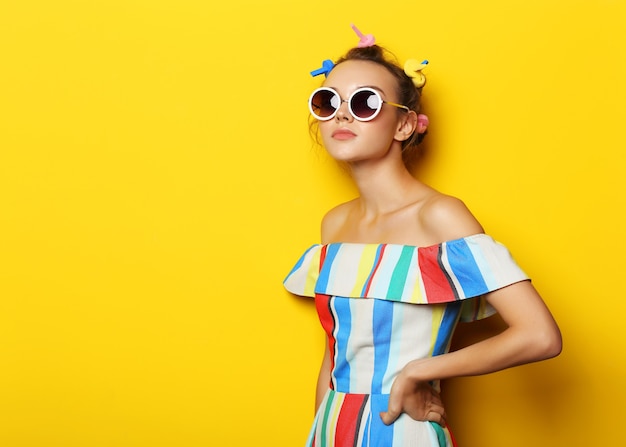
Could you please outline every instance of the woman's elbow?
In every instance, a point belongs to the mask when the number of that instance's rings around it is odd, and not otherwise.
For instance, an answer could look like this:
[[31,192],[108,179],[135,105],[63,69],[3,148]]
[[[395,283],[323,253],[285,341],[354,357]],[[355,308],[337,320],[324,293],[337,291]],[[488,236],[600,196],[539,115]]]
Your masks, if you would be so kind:
[[538,333],[534,338],[534,353],[535,351],[537,361],[549,359],[558,356],[562,350],[562,336],[558,327],[555,324],[554,326]]

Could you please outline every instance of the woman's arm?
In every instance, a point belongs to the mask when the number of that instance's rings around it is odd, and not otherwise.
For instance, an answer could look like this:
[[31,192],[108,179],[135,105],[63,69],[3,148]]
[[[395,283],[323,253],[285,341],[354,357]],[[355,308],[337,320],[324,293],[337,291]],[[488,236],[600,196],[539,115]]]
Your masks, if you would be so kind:
[[403,412],[410,413],[410,403],[415,400],[415,391],[417,384],[456,377],[486,374],[522,364],[543,360],[556,356],[561,352],[562,342],[560,331],[550,312],[530,281],[524,281],[487,294],[487,300],[500,314],[507,327],[502,333],[453,352],[425,359],[414,360],[406,365],[395,380],[392,387],[388,411],[380,415],[387,424],[392,422]]
[[[518,365],[554,357],[560,353],[562,344],[560,331],[550,312],[530,281],[523,281],[492,292],[486,296],[487,301],[496,309],[507,328],[498,334],[453,352],[425,359],[414,360],[405,366],[392,385],[388,411],[380,415],[385,423],[392,423],[403,411],[418,420],[425,420],[420,414],[428,410],[426,420],[439,421],[439,408],[433,407],[414,414],[416,404],[423,404],[417,391],[423,383],[455,377],[486,374]],[[448,196],[436,195],[421,209],[420,216],[421,229],[434,241],[445,241],[483,232],[482,227],[461,200]]]
[[487,339],[445,355],[412,362],[407,365],[409,376],[417,380],[425,380],[444,379],[453,377],[485,374],[518,365],[543,360],[556,356],[561,352],[562,344],[561,335],[557,325],[548,309],[530,281],[524,281],[487,294],[487,300],[498,312],[507,326],[503,332]]

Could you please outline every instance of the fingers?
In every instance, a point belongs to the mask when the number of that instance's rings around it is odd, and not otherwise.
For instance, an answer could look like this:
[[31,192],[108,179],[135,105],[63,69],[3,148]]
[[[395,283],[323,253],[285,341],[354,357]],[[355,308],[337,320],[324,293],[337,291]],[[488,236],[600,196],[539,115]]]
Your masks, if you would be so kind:
[[409,417],[419,421],[429,421],[434,422],[444,427],[447,425],[445,407],[431,402],[428,408],[418,413],[405,409],[401,406],[390,400],[389,406],[386,412],[380,412],[380,416],[382,420],[386,425],[390,425],[398,419],[400,415],[406,412]]
[[[446,427],[446,417],[445,413],[434,411],[429,411],[423,420],[426,421],[434,422],[438,424],[443,427]],[[388,411],[386,412],[381,412],[380,415],[381,419],[385,425],[390,425],[395,422],[398,418],[402,412],[396,412]]]
[[388,404],[388,408],[386,412],[380,412],[380,416],[382,420],[385,425],[391,425],[401,415],[402,411],[402,406],[397,404],[391,398]]
[[428,409],[425,416],[425,420],[429,421],[434,422],[444,427],[446,426],[446,414],[440,394],[432,388],[430,388],[431,394],[430,393],[431,399]]
[[447,426],[446,425],[446,414],[445,409],[441,403],[437,404],[432,402],[428,411],[426,415],[425,420],[431,421],[437,423],[443,427]]
[[436,423],[444,427],[446,426],[446,414],[440,394],[432,386],[425,382],[420,382],[407,385],[399,376],[394,382],[392,386],[389,398],[387,411],[381,412],[380,416],[383,423],[389,425],[393,423],[404,413],[413,419],[419,421],[428,421]]
[[414,420],[421,421],[427,421],[434,422],[445,428],[447,423],[446,420],[447,415],[443,406],[431,402],[428,408],[416,413],[390,402],[388,410],[379,414],[384,424],[389,425],[393,423],[399,418],[401,414],[405,413]]
[[428,388],[430,399],[430,403],[433,405],[439,406],[443,408],[443,402],[441,398],[440,393],[435,390],[432,386],[429,385]]
[[430,411],[426,416],[426,420],[429,421],[434,422],[443,427],[446,427],[446,424],[445,413],[442,413],[434,411]]
[[381,411],[380,416],[382,420],[385,425],[391,425],[400,416],[400,412],[394,412],[388,411],[386,412],[382,412]]

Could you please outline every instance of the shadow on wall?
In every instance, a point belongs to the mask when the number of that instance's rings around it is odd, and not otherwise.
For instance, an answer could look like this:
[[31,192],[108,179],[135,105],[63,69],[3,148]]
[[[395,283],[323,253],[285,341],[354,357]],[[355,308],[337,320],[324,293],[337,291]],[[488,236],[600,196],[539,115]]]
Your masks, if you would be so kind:
[[[585,419],[576,398],[581,389],[588,389],[591,393],[590,379],[585,379],[582,365],[568,364],[576,360],[565,351],[560,356],[546,361],[519,366],[484,376],[451,379],[442,383],[442,392],[448,416],[448,422],[460,445],[475,446],[476,433],[493,433],[489,437],[495,442],[499,438],[505,438],[512,433],[525,433],[526,439],[537,438],[537,445],[593,445],[592,440],[584,441],[573,429],[571,421],[580,420],[583,424]],[[456,332],[451,351],[481,340],[501,331],[507,327],[497,314],[489,318],[470,323],[460,323]],[[494,445],[483,439],[485,445]],[[573,373],[563,374],[564,370]]]

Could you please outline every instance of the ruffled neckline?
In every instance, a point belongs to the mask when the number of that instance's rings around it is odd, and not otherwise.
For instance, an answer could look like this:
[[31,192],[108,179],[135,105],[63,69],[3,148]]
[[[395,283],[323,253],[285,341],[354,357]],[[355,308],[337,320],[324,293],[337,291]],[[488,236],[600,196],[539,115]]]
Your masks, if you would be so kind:
[[373,298],[415,304],[432,304],[449,303],[482,296],[489,292],[529,278],[514,261],[507,248],[486,234],[482,233],[424,247],[399,244],[344,242],[311,245],[300,258],[284,281],[285,288],[294,294],[308,296],[322,294],[350,298]]

